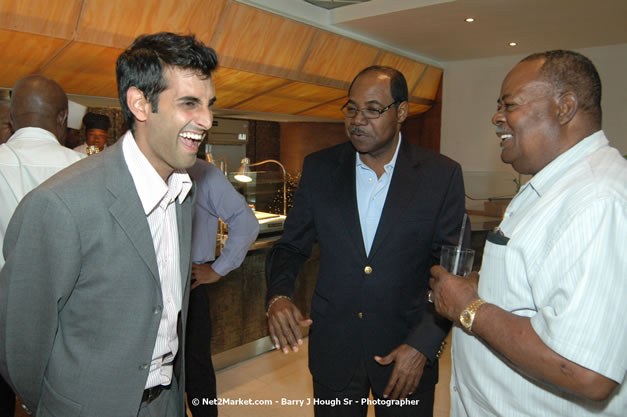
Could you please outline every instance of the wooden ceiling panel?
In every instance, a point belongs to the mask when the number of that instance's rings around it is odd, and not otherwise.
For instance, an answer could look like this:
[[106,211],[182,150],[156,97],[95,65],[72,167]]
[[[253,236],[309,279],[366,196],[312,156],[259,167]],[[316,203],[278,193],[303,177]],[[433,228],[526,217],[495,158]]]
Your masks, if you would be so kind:
[[415,86],[426,67],[426,65],[395,54],[386,52],[382,54],[377,63],[379,65],[389,66],[398,70],[405,76],[410,91]]
[[411,94],[413,97],[417,97],[431,100],[435,100],[437,93],[441,80],[443,71],[441,69],[429,66],[420,80],[418,85]]
[[273,97],[290,98],[306,101],[312,103],[322,103],[346,97],[346,91],[339,89],[320,86],[306,83],[292,82],[274,90],[270,93]]
[[303,111],[297,114],[304,116],[317,117],[336,119],[343,121],[344,117],[340,109],[345,102],[346,98],[342,98],[331,103],[322,104],[322,105]]
[[61,50],[68,41],[61,39],[48,37],[26,33],[0,30],[0,56],[3,63],[0,67],[0,87],[11,88],[20,79],[29,74],[40,72],[42,66]]
[[252,111],[256,111],[269,113],[294,114],[306,109],[311,108],[313,104],[310,101],[298,100],[290,98],[279,97],[265,94],[252,98],[233,107],[238,110]]
[[44,74],[58,81],[67,93],[106,97],[118,97],[115,70],[115,61],[123,50],[90,44],[77,42],[70,45],[61,52],[44,70]]
[[217,71],[213,75],[214,82],[216,86],[218,96],[221,91],[236,91],[253,95],[260,94],[265,91],[271,90],[287,82],[285,79],[252,73],[219,66]]
[[237,105],[233,108],[240,110],[252,110],[273,113],[293,114],[308,110],[321,104],[336,100],[340,98],[345,101],[345,92],[342,90],[319,86],[303,83],[291,82],[275,89],[253,97],[248,100]]
[[179,33],[195,33],[199,39],[216,48],[221,65],[214,75],[219,108],[320,117],[343,120],[339,107],[344,104],[349,83],[360,70],[375,63],[394,67],[405,73],[411,93],[410,113],[415,114],[428,110],[436,96],[442,76],[441,70],[357,41],[242,4],[235,0],[180,0],[176,2],[156,0],[0,0],[0,87],[10,88],[24,75],[41,72],[57,80],[68,93],[96,97],[117,97],[115,63],[120,53],[140,34],[167,31]]
[[212,41],[212,45],[220,55],[225,65],[231,67],[236,67],[247,71],[270,75],[287,77],[298,70],[303,57],[316,31],[315,28],[238,3],[230,2],[225,9],[220,29]]
[[430,105],[414,103],[409,102],[409,116],[413,116],[428,111],[431,107]]
[[71,39],[74,32],[80,11],[82,0],[30,0],[26,1],[10,0],[0,1],[0,28],[10,30],[50,36],[67,40]]
[[252,96],[250,93],[233,90],[226,90],[222,88],[218,88],[216,85],[216,98],[215,107],[222,109],[230,109],[234,108],[234,106],[251,98]]
[[136,37],[142,34],[166,31],[177,33],[193,33],[207,44],[211,38],[227,0],[211,0],[210,8],[205,0],[184,0],[172,1],[150,0],[139,1],[115,0],[107,1],[91,1],[85,2],[76,40],[96,44],[124,49],[129,46]]
[[356,41],[323,31],[319,31],[311,51],[302,69],[305,73],[316,76],[321,82],[325,79],[338,80],[349,84],[358,72],[368,66],[373,65],[379,52],[376,48]]

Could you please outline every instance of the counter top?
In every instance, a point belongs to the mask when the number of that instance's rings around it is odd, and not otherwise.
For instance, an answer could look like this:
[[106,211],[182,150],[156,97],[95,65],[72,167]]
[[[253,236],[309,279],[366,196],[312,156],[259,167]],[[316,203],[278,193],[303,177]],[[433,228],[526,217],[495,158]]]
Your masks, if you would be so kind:
[[277,234],[273,235],[265,236],[258,237],[256,241],[250,246],[249,251],[259,250],[261,249],[270,248],[281,236],[280,234],[276,235]]

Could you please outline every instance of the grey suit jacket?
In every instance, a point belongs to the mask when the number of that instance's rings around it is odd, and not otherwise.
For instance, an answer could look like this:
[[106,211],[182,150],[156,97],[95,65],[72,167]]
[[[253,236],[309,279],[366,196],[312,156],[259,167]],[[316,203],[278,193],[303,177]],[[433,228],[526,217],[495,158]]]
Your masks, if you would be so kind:
[[[162,297],[155,252],[148,223],[130,173],[124,160],[121,141],[102,153],[89,157],[60,172],[26,196],[18,207],[9,225],[4,246],[5,266],[0,273],[0,371],[26,405],[39,416],[71,417],[76,416],[136,416],[148,374],[162,310]],[[193,190],[181,205],[177,204],[177,213],[184,297],[179,326],[179,354],[174,368],[178,381],[181,416],[184,416],[184,385],[182,360],[184,328],[189,294],[192,203]]]

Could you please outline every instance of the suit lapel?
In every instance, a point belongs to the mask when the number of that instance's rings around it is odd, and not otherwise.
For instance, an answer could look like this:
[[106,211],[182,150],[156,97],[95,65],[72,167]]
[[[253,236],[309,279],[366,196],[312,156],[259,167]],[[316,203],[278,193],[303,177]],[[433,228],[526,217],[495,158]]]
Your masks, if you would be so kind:
[[182,289],[185,290],[188,283],[188,277],[191,264],[191,210],[190,205],[192,208],[194,203],[195,183],[182,204],[176,204],[177,224],[178,228],[179,244],[181,279]]
[[355,243],[355,248],[362,257],[366,258],[366,253],[361,228],[357,203],[355,164],[356,152],[350,143],[347,143],[340,155],[337,171],[331,178],[334,178],[336,185],[336,198],[339,209],[338,218],[345,229],[347,235],[351,237],[351,241]]
[[115,198],[109,209],[110,213],[116,220],[131,242],[159,285],[160,283],[155,251],[149,226],[138,194],[122,153],[122,141],[120,140],[104,155],[105,173],[105,185]]
[[383,243],[393,228],[396,221],[401,218],[406,211],[411,209],[415,196],[416,184],[421,180],[416,175],[418,162],[412,156],[411,149],[406,140],[402,140],[399,152],[387,196],[368,259],[372,258]]

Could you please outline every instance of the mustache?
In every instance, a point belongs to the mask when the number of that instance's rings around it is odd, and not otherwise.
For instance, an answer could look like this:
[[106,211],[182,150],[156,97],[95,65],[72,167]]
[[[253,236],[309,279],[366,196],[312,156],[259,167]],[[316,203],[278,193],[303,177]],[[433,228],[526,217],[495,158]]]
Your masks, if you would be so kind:
[[363,135],[366,133],[358,127],[355,126],[355,127],[350,128],[350,133],[352,134]]
[[512,134],[508,129],[502,128],[497,127],[496,130],[496,134],[498,135],[503,133]]

